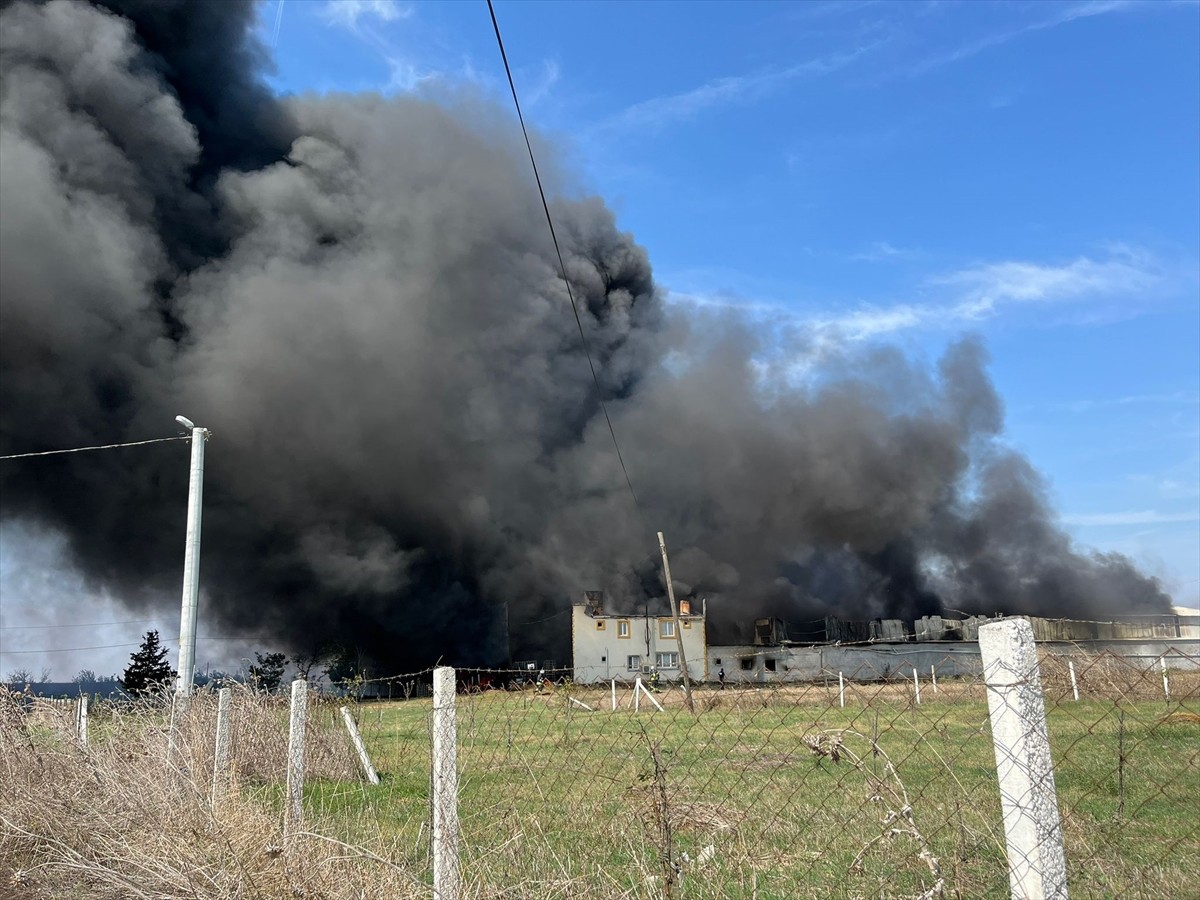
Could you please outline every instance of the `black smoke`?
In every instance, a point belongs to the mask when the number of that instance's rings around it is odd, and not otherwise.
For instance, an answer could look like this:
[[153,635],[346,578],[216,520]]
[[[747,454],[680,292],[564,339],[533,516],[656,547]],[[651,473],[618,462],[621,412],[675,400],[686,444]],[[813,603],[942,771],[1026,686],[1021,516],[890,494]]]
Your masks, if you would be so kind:
[[[1168,598],[1124,558],[1079,553],[1057,526],[1036,471],[999,441],[1003,417],[977,341],[955,344],[933,372],[890,349],[832,351],[797,327],[758,328],[733,315],[664,305],[645,254],[596,198],[558,199],[553,209],[600,385],[585,362],[535,190],[507,114],[468,94],[435,102],[370,94],[274,99],[259,79],[268,59],[252,34],[252,3],[16,1],[0,10],[0,452],[9,453],[159,436],[181,412],[213,430],[207,465],[202,573],[206,615],[230,633],[262,635],[301,651],[328,640],[356,644],[385,668],[565,653],[565,606],[583,589],[604,589],[611,603],[635,609],[661,593],[653,531],[667,532],[679,591],[703,598],[727,637],[761,613],[790,618],[912,616],[948,609],[1087,616],[1166,609]],[[175,602],[180,577],[187,448],[182,444],[0,464],[3,517],[61,530],[77,567],[134,607]],[[600,409],[607,402],[641,506],[634,509]]]

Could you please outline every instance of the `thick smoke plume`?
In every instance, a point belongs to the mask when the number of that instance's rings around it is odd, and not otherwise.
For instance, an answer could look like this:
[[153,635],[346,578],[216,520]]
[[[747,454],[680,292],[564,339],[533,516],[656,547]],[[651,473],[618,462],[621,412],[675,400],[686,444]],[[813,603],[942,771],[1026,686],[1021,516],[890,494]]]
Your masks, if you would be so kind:
[[[662,594],[653,531],[667,532],[679,591],[703,598],[727,638],[756,615],[908,618],[945,609],[1082,616],[1165,611],[1169,599],[1123,557],[1080,554],[1056,525],[1037,472],[997,440],[1003,419],[978,342],[957,343],[932,371],[892,350],[819,354],[800,329],[759,329],[733,316],[663,305],[646,256],[598,199],[561,200],[553,207],[600,381],[642,507],[639,515],[624,484],[521,149],[506,113],[468,96],[440,103],[359,94],[274,100],[257,79],[265,57],[252,36],[250,3],[118,0],[95,4],[17,0],[0,10],[0,313],[0,449],[4,454],[162,435],[179,412],[210,428],[202,572],[206,616],[231,633],[259,634],[302,651],[321,640],[354,642],[386,668],[565,653],[566,618],[551,618],[583,589],[603,588],[613,604],[636,608]],[[67,535],[76,566],[135,606],[175,602],[181,572],[187,447],[181,444],[1,464],[4,518],[51,526]]]

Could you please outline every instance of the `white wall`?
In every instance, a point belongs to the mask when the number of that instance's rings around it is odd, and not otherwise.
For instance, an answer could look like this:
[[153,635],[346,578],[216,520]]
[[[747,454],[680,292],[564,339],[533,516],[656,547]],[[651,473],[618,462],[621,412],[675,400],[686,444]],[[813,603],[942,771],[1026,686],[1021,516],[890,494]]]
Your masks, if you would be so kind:
[[[661,623],[672,623],[671,616],[589,616],[581,603],[572,607],[572,644],[574,679],[577,683],[597,683],[616,679],[633,680],[641,672],[628,669],[628,656],[637,655],[643,664],[655,665],[658,653],[678,653],[678,642],[674,636],[663,637]],[[681,616],[683,643],[690,677],[696,681],[706,680],[706,651],[705,620],[703,615]],[[682,674],[679,668],[660,668],[661,677],[666,680],[680,679]],[[629,637],[620,637],[620,622],[629,622]]]

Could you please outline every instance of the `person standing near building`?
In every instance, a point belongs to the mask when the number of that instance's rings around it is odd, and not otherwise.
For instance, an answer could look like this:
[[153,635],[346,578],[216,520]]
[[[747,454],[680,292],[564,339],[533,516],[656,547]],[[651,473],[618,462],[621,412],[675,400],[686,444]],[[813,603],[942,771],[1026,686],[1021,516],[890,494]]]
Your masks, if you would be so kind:
[[718,679],[720,687],[719,690],[724,690],[725,686],[725,681],[726,677],[725,670],[721,667],[718,672]]

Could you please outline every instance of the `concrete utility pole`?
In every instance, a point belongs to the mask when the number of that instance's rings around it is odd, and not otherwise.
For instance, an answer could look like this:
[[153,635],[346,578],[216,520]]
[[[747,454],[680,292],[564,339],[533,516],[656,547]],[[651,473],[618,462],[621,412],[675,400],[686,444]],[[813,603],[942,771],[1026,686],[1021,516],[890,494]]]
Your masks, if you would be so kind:
[[676,634],[685,698],[689,711],[695,712],[682,634],[682,628],[673,588],[664,536],[662,532],[657,532],[664,569],[664,575]]
[[175,421],[191,431],[191,456],[181,616],[178,664],[177,695],[185,699],[190,696],[194,679],[196,631],[198,600],[198,586],[204,459],[204,446],[209,434],[207,429],[196,426],[187,417],[177,416]]

